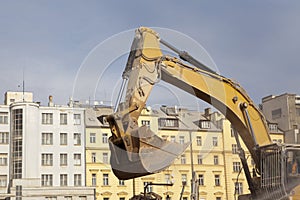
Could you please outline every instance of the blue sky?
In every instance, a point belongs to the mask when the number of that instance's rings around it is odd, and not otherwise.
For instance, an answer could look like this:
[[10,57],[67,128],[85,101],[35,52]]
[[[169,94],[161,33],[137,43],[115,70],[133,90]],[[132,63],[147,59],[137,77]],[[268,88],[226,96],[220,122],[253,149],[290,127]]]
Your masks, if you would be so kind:
[[[183,33],[192,38],[204,47],[213,59],[222,75],[235,80],[243,86],[256,103],[259,103],[262,97],[272,94],[276,95],[287,92],[300,94],[299,66],[300,38],[300,1],[268,0],[264,1],[258,0],[240,1],[236,0],[226,1],[101,1],[58,0],[38,1],[17,1],[1,0],[0,5],[0,68],[1,72],[0,101],[3,101],[4,93],[9,90],[22,90],[18,85],[22,84],[23,70],[25,75],[25,89],[34,92],[35,100],[46,104],[48,95],[53,95],[56,103],[64,105],[73,94],[74,83],[85,60],[95,48],[115,35],[125,31],[134,29],[140,26],[159,27],[170,29]],[[94,93],[75,97],[81,99],[96,98],[100,100],[111,100],[112,92],[118,90],[103,78],[102,87],[106,91],[93,89]],[[104,55],[116,51],[118,46],[108,47],[100,53]],[[116,82],[123,68],[112,70],[112,76]],[[167,103],[157,95],[149,99],[155,102]],[[126,59],[121,56],[114,63],[114,65],[126,65],[122,63]],[[127,45],[131,44],[130,38]],[[185,50],[189,51],[189,46]]]

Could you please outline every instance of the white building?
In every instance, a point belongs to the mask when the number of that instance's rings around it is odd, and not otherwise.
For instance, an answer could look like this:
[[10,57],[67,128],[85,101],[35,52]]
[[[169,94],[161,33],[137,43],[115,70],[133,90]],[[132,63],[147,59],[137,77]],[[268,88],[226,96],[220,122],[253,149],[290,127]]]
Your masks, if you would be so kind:
[[[10,102],[10,105],[3,108],[8,114],[8,123],[7,128],[0,126],[4,131],[10,131],[10,140],[9,144],[10,148],[9,175],[7,183],[8,187],[6,189],[12,197],[11,199],[73,199],[85,200],[94,199],[94,188],[85,186],[85,140],[84,109],[65,106],[55,106],[52,101],[52,97],[49,97],[49,102],[48,107],[42,106],[38,103],[26,101],[18,101],[12,102],[6,98],[5,102]],[[1,147],[0,143],[0,150],[8,152],[8,147]],[[7,98],[13,96],[5,94]],[[0,173],[7,168],[0,169]]]

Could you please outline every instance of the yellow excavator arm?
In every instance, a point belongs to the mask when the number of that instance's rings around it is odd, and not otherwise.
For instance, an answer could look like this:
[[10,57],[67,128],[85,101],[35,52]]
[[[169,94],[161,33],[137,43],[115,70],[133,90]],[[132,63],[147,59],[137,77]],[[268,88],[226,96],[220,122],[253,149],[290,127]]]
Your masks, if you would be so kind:
[[[112,135],[109,140],[111,152],[111,162],[112,168],[116,176],[120,179],[129,179],[149,174],[158,172],[169,166],[186,148],[188,144],[182,145],[162,140],[146,126],[139,127],[137,121],[144,107],[154,85],[161,80],[171,84],[189,93],[210,104],[223,113],[225,117],[229,120],[244,142],[252,157],[256,165],[257,171],[267,177],[275,175],[265,171],[261,172],[270,164],[268,160],[274,149],[282,149],[283,147],[274,146],[271,140],[266,121],[263,115],[240,85],[232,80],[222,76],[215,72],[198,61],[185,52],[180,52],[174,47],[160,38],[156,32],[148,28],[142,27],[137,29],[128,60],[123,75],[122,91],[127,85],[126,92],[125,101],[120,104],[121,96],[118,100],[115,113],[107,117],[111,129]],[[272,184],[269,185],[264,182],[255,186],[249,172],[245,171],[250,190],[253,195],[264,186],[266,190],[273,191]],[[178,53],[181,59],[172,56],[164,55],[160,47],[161,43]],[[246,168],[247,162],[242,160],[243,167]],[[281,161],[280,167],[284,165]],[[185,63],[188,61],[191,65]],[[294,151],[297,148],[293,146]],[[260,151],[267,152],[265,154]],[[286,189],[282,190],[286,193]]]

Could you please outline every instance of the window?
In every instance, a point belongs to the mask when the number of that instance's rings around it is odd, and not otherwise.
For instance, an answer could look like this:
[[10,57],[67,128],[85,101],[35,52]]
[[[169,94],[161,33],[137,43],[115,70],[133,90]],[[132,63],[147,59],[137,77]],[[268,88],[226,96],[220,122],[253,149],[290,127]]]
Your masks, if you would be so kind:
[[53,134],[51,133],[42,133],[42,145],[52,145],[53,143]]
[[7,175],[0,175],[0,187],[6,187],[7,185]]
[[185,154],[182,154],[181,157],[181,164],[186,164],[186,158]]
[[81,115],[79,114],[74,114],[74,124],[76,125],[80,125],[81,123]]
[[212,138],[213,146],[218,146],[218,138],[217,137],[214,137]]
[[74,165],[80,166],[81,164],[81,154],[74,154]]
[[74,186],[81,186],[81,181],[82,183],[81,178],[81,174],[74,174]]
[[205,129],[210,129],[211,127],[211,122],[207,120],[201,120],[200,123],[200,128]]
[[108,197],[104,197],[103,200],[109,200],[109,198]]
[[72,196],[65,196],[64,199],[67,200],[72,200]]
[[181,177],[182,183],[185,184],[187,183],[187,174],[182,174]]
[[141,124],[146,126],[149,127],[150,127],[150,120],[143,120],[142,119]]
[[170,174],[165,174],[165,183],[170,184],[172,183]]
[[276,124],[271,124],[270,122],[269,126],[269,130],[272,132],[277,132],[278,130],[278,125]]
[[125,181],[123,180],[119,180],[119,186],[124,186],[125,185]]
[[120,197],[119,200],[125,200],[125,197]]
[[87,200],[87,197],[85,196],[79,196],[79,200]]
[[214,156],[214,165],[218,165],[219,163],[219,161],[218,156]]
[[281,118],[282,112],[281,108],[277,109],[272,111],[272,119],[276,119]]
[[215,175],[215,186],[220,186],[220,175]]
[[108,153],[103,153],[102,157],[103,155],[103,163],[108,163]]
[[180,144],[184,144],[184,136],[179,136],[179,142]]
[[42,113],[42,124],[53,124],[53,113]]
[[170,138],[172,139],[170,139],[172,143],[173,142],[176,142],[176,137],[172,135]]
[[96,186],[97,184],[97,175],[96,174],[92,174],[92,186]]
[[0,144],[8,144],[9,142],[9,133],[7,132],[0,132]]
[[60,154],[60,166],[67,166],[67,162],[68,158],[67,160],[67,154]]
[[22,158],[23,140],[22,135],[23,137],[23,109],[14,109],[16,110],[12,110],[12,116],[13,120],[12,129],[12,142],[11,140],[12,148],[12,165],[13,177],[14,179],[18,179],[22,178],[22,162],[23,162]]
[[300,116],[300,108],[296,108],[296,112],[297,116]]
[[182,200],[188,200],[188,197],[183,197]]
[[216,200],[221,200],[221,197],[216,197]]
[[60,124],[63,125],[67,125],[67,113],[60,113]]
[[147,194],[148,193],[153,192],[153,188],[152,185],[148,185],[152,182],[144,182],[144,187],[148,184],[147,188],[146,189]]
[[42,154],[42,166],[53,166],[53,154]]
[[231,137],[235,137],[235,130],[231,124]]
[[201,155],[197,155],[197,163],[201,165],[203,162],[203,156]]
[[201,136],[197,136],[196,138],[197,146],[202,146],[202,137]]
[[74,145],[81,145],[81,134],[79,133],[74,133]]
[[179,127],[179,124],[178,119],[176,119],[170,118],[172,119],[164,118],[160,118],[158,121],[159,127]]
[[92,163],[96,163],[96,153],[93,152],[91,155],[91,157]]
[[232,154],[238,154],[239,153],[237,144],[232,144]]
[[109,175],[107,174],[103,174],[103,185],[105,186],[109,185]]
[[233,171],[235,172],[239,172],[241,168],[240,162],[233,162]]
[[0,112],[0,124],[8,124],[8,112]]
[[60,186],[65,186],[69,185],[67,184],[68,180],[68,175],[66,174],[60,174]]
[[2,154],[1,152],[0,157],[0,166],[7,166],[7,161],[8,155],[6,154]]
[[235,194],[236,194],[240,195],[243,194],[243,184],[240,182],[235,182]]
[[198,177],[198,182],[200,186],[203,186],[204,184],[204,175],[203,174],[199,174]]
[[90,143],[96,143],[96,133],[90,133]]
[[60,145],[67,145],[68,142],[67,141],[68,134],[66,133],[60,133]]
[[42,174],[41,181],[41,185],[44,186],[52,186],[53,184],[53,175],[51,174]]
[[103,133],[102,136],[102,143],[108,143],[108,134],[107,133]]

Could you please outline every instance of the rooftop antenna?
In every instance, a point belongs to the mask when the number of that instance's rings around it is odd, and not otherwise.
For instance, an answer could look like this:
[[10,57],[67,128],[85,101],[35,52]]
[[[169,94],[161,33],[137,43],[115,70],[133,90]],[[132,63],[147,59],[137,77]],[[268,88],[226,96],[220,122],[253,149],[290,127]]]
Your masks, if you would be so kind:
[[25,86],[24,73],[25,75],[24,71],[25,71],[23,66],[23,80],[22,85],[23,99],[23,103],[24,101],[24,96],[25,90]]

